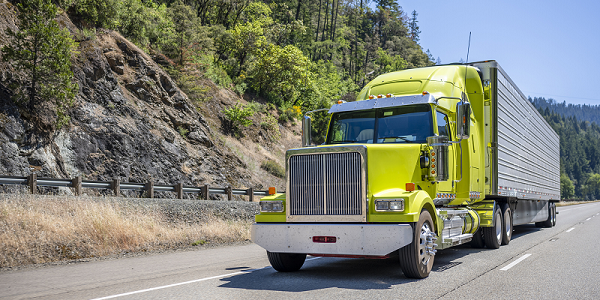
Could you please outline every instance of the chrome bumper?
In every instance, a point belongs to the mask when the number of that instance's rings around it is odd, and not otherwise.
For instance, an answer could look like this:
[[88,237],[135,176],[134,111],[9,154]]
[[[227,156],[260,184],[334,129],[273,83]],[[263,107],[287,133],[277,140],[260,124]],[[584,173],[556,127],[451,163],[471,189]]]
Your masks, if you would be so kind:
[[[254,223],[251,230],[252,241],[262,247],[271,252],[305,253],[310,254],[368,255],[379,256],[386,255],[412,242],[413,230],[409,224],[283,224]],[[319,243],[313,242],[313,236],[336,236],[336,243]]]

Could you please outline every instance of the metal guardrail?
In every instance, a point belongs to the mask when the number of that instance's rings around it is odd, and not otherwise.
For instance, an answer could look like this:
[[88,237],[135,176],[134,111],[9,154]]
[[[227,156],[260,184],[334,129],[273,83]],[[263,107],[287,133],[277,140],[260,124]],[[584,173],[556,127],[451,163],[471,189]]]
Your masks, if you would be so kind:
[[224,194],[228,196],[228,200],[231,200],[233,195],[248,195],[250,203],[254,200],[254,196],[268,196],[270,191],[256,191],[252,188],[246,189],[233,189],[230,187],[221,188],[204,185],[200,187],[185,186],[181,183],[174,185],[156,185],[152,182],[141,183],[121,182],[117,179],[110,181],[90,181],[82,180],[81,176],[71,179],[38,178],[36,174],[32,174],[26,177],[4,176],[0,176],[0,184],[12,184],[25,185],[29,186],[30,192],[33,194],[37,193],[37,186],[56,187],[66,187],[73,188],[76,195],[81,195],[83,188],[106,189],[112,189],[116,197],[119,196],[121,190],[146,191],[147,198],[154,198],[154,192],[157,191],[173,192],[177,193],[177,198],[182,199],[184,193],[196,193],[200,195],[201,199],[209,200],[210,194]]

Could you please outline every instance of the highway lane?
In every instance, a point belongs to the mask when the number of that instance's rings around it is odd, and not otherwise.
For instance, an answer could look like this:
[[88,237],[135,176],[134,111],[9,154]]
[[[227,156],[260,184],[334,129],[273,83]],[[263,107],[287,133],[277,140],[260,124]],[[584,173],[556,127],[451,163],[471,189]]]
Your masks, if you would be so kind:
[[597,254],[600,244],[600,203],[558,207],[557,227],[540,229],[530,224],[516,227],[511,244],[496,250],[473,249],[466,245],[437,252],[433,273],[425,280],[415,280],[404,277],[395,260],[342,259],[338,258],[310,258],[298,273],[279,273],[270,268],[263,249],[253,244],[242,246],[173,253],[6,272],[0,273],[0,298],[87,299],[110,297],[114,299],[260,299],[275,297],[290,299],[310,298],[317,299],[385,299],[406,298],[410,299],[519,298],[539,298],[556,299],[568,297],[579,299],[600,299],[600,258]]

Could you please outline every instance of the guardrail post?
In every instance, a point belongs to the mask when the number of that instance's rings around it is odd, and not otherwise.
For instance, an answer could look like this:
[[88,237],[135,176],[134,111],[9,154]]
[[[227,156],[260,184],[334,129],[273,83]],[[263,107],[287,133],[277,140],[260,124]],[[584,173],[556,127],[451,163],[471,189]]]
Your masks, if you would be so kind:
[[72,179],[72,187],[74,188],[76,197],[77,196],[80,196],[82,192],[82,176],[78,176]]
[[248,190],[247,188],[247,193],[249,197],[249,200],[247,201],[251,202],[255,201],[254,200],[253,188],[249,188]]
[[232,199],[232,190],[231,186],[227,186],[229,187],[226,187],[226,190],[228,201],[231,201]]
[[111,186],[113,190],[113,191],[115,197],[119,197],[120,195],[120,179],[113,179],[112,185]]
[[201,198],[204,200],[209,200],[209,186],[205,184],[201,188]]
[[174,186],[174,188],[177,193],[177,198],[179,199],[183,199],[183,183],[178,183],[178,184]]
[[28,178],[28,183],[30,190],[31,194],[36,194],[37,192],[37,174],[33,173],[31,173]]
[[154,198],[154,186],[153,182],[149,181],[151,182],[147,182],[145,188],[147,192],[147,198]]

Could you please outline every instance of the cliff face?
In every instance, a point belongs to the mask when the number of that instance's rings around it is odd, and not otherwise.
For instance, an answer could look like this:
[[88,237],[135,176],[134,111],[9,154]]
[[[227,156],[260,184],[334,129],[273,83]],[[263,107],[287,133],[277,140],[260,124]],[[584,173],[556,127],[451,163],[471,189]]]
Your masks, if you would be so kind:
[[[109,180],[119,177],[122,181],[141,182],[151,180],[157,184],[173,184],[181,182],[187,185],[209,184],[215,186],[223,186],[264,188],[263,181],[255,178],[246,169],[246,165],[231,149],[214,137],[219,134],[209,127],[207,122],[167,73],[139,48],[114,31],[98,32],[94,39],[79,42],[79,52],[74,60],[74,74],[80,88],[75,103],[69,114],[71,118],[70,124],[42,139],[27,115],[37,113],[24,111],[13,102],[8,84],[12,78],[18,77],[19,71],[1,62],[0,108],[0,175],[25,176],[34,171],[43,177],[71,178],[81,175],[87,180]],[[6,2],[0,2],[0,14],[10,16],[0,23],[0,47],[8,41],[5,34],[7,26],[16,29],[14,22],[14,9]],[[76,34],[77,29],[63,14],[58,21]]]

